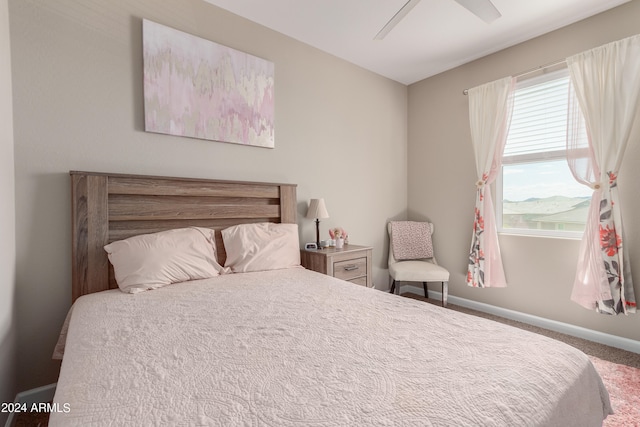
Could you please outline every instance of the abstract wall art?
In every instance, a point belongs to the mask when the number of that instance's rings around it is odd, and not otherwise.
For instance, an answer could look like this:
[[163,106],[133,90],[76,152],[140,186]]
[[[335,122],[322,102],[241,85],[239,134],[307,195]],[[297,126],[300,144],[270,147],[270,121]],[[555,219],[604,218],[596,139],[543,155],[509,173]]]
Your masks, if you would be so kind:
[[143,19],[144,93],[145,131],[270,148],[274,148],[274,63],[192,35]]

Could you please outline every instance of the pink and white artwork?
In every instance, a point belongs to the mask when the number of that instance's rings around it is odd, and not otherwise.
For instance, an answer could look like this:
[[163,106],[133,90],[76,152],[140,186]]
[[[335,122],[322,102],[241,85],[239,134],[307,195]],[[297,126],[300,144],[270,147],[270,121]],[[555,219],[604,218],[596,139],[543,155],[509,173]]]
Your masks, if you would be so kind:
[[230,48],[147,20],[143,20],[144,90],[145,118],[145,131],[272,148],[274,147],[274,63]]

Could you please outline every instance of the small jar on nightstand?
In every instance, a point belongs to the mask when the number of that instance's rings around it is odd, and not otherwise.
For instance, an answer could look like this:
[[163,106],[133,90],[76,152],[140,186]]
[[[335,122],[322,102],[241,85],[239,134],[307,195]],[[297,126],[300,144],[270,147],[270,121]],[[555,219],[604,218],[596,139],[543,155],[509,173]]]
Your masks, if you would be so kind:
[[342,248],[337,248],[333,247],[315,250],[301,250],[301,262],[302,266],[308,269],[331,276],[363,286],[372,287],[372,248],[368,247],[349,244],[345,244]]

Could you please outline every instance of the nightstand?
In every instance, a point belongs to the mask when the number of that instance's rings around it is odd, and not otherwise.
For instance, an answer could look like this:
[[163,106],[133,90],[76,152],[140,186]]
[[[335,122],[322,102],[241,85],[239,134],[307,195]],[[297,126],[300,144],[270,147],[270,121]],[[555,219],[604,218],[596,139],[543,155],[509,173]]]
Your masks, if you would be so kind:
[[302,266],[308,269],[344,280],[363,286],[372,287],[372,247],[352,245],[345,245],[340,249],[333,247],[317,250],[301,250],[301,262]]

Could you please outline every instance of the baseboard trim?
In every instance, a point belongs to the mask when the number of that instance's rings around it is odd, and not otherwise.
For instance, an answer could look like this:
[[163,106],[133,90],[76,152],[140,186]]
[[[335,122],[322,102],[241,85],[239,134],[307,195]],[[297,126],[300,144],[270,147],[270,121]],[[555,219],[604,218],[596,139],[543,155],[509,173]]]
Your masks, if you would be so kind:
[[[613,347],[640,354],[640,341],[630,339],[609,334],[566,323],[544,318],[529,314],[499,307],[488,304],[449,295],[448,302],[467,308],[495,315],[539,327]],[[403,290],[420,295],[424,295],[424,290],[420,287],[409,285],[404,285]],[[429,290],[429,294],[434,296],[435,300],[441,298],[441,293],[435,291]]]
[[[48,385],[24,391],[17,394],[14,403],[26,403],[28,407],[36,403],[42,403],[51,402],[55,394],[57,383],[53,383]],[[4,427],[13,427],[15,413],[10,413]]]

